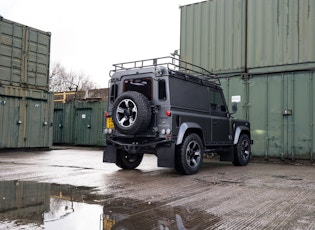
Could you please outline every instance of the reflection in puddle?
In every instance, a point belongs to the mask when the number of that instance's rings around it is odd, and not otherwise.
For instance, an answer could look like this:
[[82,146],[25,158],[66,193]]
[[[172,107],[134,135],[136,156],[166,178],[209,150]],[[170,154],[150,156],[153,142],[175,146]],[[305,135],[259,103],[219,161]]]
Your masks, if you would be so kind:
[[115,230],[119,229],[132,230],[144,229],[161,230],[165,230],[174,229],[178,230],[193,229],[206,229],[215,224],[219,221],[219,218],[203,211],[188,209],[181,207],[173,207],[159,203],[152,203],[123,198],[124,199],[116,199],[104,204],[103,223],[103,230]]
[[99,229],[100,223],[100,217],[103,207],[94,203],[89,201],[96,195],[91,194],[94,188],[84,187],[77,187],[69,185],[63,185],[43,183],[15,181],[2,181],[0,184],[0,229],[60,229]]
[[69,185],[64,185],[32,182],[26,181],[0,181],[0,229],[56,229],[60,230],[67,229],[99,229],[103,230],[118,229],[132,230],[137,229],[159,229],[163,230],[174,229],[204,229],[217,223],[219,218],[202,211],[187,209],[180,207],[172,207],[158,203],[154,203],[131,199],[115,198],[111,196],[97,195],[95,188],[87,187],[77,187]]
[[100,215],[102,212],[102,206],[98,205],[89,204],[70,201],[54,198],[50,198],[50,211],[45,213],[44,214],[44,223],[45,229],[85,229],[83,230],[90,229],[99,229],[100,223]]

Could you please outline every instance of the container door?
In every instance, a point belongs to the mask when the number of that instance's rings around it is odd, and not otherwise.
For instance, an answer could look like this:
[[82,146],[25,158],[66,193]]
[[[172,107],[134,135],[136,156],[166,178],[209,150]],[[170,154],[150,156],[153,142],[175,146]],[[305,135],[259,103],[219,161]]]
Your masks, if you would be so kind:
[[21,125],[20,116],[19,118],[20,102],[21,100],[18,98],[8,97],[4,97],[0,96],[0,149],[3,148],[15,148],[19,147],[19,133]]
[[249,94],[250,102],[250,109],[249,114],[252,131],[252,138],[254,141],[252,148],[253,154],[257,156],[265,156],[265,158],[274,157],[279,157],[283,159],[313,159],[314,151],[314,130],[313,126],[314,108],[314,104],[313,93],[315,86],[312,72],[300,72],[296,73],[286,73],[263,75],[254,75],[250,82],[250,90]]
[[290,94],[288,94],[288,106],[284,107],[283,114],[284,118],[287,119],[287,129],[284,130],[288,136],[289,149],[288,150],[290,158],[295,159],[307,159],[314,160],[314,87],[314,72],[298,72],[296,73],[292,73],[285,77],[288,79],[288,87]]
[[63,119],[64,115],[64,110],[62,109],[54,109],[53,126],[53,143],[59,143],[59,144],[64,142],[64,137],[63,139],[64,133],[64,123]]
[[25,147],[47,147],[45,141],[48,137],[49,122],[47,116],[46,111],[47,113],[47,107],[48,103],[46,101],[36,100],[27,99],[26,116],[26,134],[24,138],[25,144],[24,148]]
[[92,109],[88,108],[83,108],[81,109],[77,109],[76,113],[75,128],[75,144],[78,145],[89,145],[91,144],[92,126],[92,118],[91,113],[92,115]]

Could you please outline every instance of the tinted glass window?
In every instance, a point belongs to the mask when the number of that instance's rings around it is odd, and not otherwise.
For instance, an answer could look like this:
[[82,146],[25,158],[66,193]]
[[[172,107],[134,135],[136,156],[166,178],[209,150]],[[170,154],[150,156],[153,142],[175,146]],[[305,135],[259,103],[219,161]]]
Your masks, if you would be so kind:
[[161,100],[166,100],[166,85],[165,80],[159,80],[159,84],[158,85],[159,89],[158,94],[158,98]]
[[227,112],[226,106],[225,105],[223,96],[221,92],[219,91],[214,90],[210,90],[210,94],[211,108],[212,111],[221,112]]
[[137,79],[128,79],[124,81],[124,91],[135,91],[141,93],[147,97],[150,101],[152,99],[151,86],[152,85],[151,78],[141,78]]
[[110,92],[110,101],[112,101],[113,102],[117,97],[118,86],[115,84],[114,83],[111,87]]

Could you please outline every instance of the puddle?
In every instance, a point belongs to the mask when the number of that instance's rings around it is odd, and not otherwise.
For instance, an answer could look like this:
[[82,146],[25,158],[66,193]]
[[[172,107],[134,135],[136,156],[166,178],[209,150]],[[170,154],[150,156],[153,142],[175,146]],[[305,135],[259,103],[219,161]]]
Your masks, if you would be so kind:
[[90,187],[79,187],[68,185],[41,183],[26,181],[0,181],[0,229],[59,229],[57,230],[70,229],[80,230],[91,229],[109,230],[120,229],[131,230],[140,229],[157,229],[161,230],[178,229],[182,230],[187,229],[204,229],[217,223],[219,218],[203,211],[194,210],[181,207],[172,207],[158,203],[154,203],[137,200],[122,198],[114,198],[113,196],[96,194],[97,189]]
[[104,230],[115,230],[119,229],[130,230],[148,229],[157,230],[169,230],[174,229],[178,230],[199,229],[205,229],[218,223],[220,219],[215,216],[203,211],[181,207],[173,207],[159,203],[144,202],[131,199],[122,198],[111,201],[104,204],[104,212],[102,217],[103,227]]
[[93,199],[96,196],[91,193],[96,189],[87,187],[77,187],[69,185],[63,185],[43,183],[39,183],[27,181],[2,181],[0,184],[0,229],[79,229],[99,229],[100,223],[100,216],[103,211],[102,205],[94,204]]

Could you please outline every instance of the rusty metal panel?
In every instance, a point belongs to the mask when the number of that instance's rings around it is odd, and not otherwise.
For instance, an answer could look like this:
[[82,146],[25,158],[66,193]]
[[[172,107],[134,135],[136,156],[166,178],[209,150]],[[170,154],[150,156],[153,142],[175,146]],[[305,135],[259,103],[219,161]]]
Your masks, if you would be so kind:
[[246,1],[242,0],[213,0],[182,6],[181,10],[180,53],[181,59],[203,67],[215,73],[242,72],[244,71],[246,65],[245,61],[245,37]]
[[36,88],[48,91],[49,77],[50,49],[50,42],[51,34],[48,32],[41,31],[15,22],[2,18],[0,20],[0,80],[3,85],[12,85],[20,87],[26,85],[30,88]]
[[265,72],[269,72],[310,69],[315,67],[315,29],[314,25],[315,19],[315,0],[280,0],[276,1],[270,0],[250,0],[248,3],[248,16],[247,61],[248,68],[250,73]]

